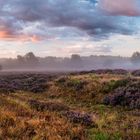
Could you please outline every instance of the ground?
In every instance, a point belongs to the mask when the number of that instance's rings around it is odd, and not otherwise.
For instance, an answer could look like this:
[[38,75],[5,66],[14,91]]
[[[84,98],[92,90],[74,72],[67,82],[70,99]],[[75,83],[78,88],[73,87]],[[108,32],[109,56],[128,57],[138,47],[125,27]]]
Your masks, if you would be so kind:
[[[82,74],[78,73],[76,74],[58,74],[54,76],[50,76],[45,74],[22,74],[16,75],[12,74],[8,75],[5,74],[1,76],[0,86],[2,87],[0,91],[0,140],[61,140],[131,140],[139,140],[140,136],[140,124],[139,91],[139,87],[135,90],[137,97],[137,105],[132,108],[127,104],[127,100],[126,96],[122,99],[120,104],[106,104],[104,100],[111,95],[116,95],[116,89],[121,88],[121,87],[126,88],[128,84],[127,82],[134,81],[139,81],[139,77],[134,77],[129,74],[104,74],[86,73]],[[136,96],[133,97],[129,95],[130,100],[135,100]],[[118,100],[118,97],[115,96],[114,101]],[[39,88],[37,87],[41,87],[41,90],[35,90]],[[14,79],[15,85],[12,85]]]

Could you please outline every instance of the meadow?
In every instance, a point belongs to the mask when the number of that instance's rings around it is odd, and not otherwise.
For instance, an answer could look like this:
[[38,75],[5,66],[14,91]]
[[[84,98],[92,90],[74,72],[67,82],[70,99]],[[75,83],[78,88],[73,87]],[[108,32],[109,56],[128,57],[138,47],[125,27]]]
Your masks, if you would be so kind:
[[58,74],[36,73],[2,73],[0,75],[0,140],[139,140],[140,138],[140,72],[138,71],[129,72],[124,70],[95,70],[97,71],[68,73],[66,74],[62,73]]

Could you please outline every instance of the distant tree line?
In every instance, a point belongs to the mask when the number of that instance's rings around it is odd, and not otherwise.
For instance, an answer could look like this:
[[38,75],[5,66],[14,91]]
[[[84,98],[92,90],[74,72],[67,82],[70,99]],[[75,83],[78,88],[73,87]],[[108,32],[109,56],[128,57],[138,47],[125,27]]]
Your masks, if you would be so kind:
[[131,57],[110,56],[106,56],[102,55],[98,56],[94,55],[88,56],[81,56],[77,54],[72,54],[71,57],[63,57],[65,58],[49,56],[45,57],[37,57],[33,52],[29,52],[23,56],[22,55],[18,55],[17,58],[14,59],[10,58],[0,59],[0,70],[5,69],[34,69],[55,70],[89,70],[93,69],[114,68],[122,68],[126,69],[133,68],[140,68],[140,52],[134,52]]

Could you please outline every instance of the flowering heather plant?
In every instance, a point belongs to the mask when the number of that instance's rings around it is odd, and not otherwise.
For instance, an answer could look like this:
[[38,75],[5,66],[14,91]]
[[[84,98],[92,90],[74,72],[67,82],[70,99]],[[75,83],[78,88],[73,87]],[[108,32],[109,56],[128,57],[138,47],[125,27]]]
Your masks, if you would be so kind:
[[25,91],[37,93],[44,92],[47,88],[47,84],[46,86],[47,81],[51,78],[50,77],[46,75],[34,74],[24,74],[20,75],[2,75],[0,78],[0,92],[3,93],[7,93],[19,91]]
[[57,112],[61,111],[65,111],[69,110],[69,107],[63,104],[59,103],[48,102],[44,103],[46,102],[41,102],[34,100],[29,100],[29,102],[28,102],[31,107],[32,108],[37,110],[38,111],[59,111]]
[[140,109],[140,80],[132,79],[131,79],[127,85],[122,87],[117,88],[112,94],[110,94],[104,98],[103,103],[107,105],[112,105],[114,106],[119,105],[127,107],[131,109]]
[[86,126],[90,126],[94,127],[95,125],[95,123],[94,123],[90,114],[86,113],[83,114],[83,113],[72,111],[68,111],[63,114],[72,122],[75,123],[79,123]]

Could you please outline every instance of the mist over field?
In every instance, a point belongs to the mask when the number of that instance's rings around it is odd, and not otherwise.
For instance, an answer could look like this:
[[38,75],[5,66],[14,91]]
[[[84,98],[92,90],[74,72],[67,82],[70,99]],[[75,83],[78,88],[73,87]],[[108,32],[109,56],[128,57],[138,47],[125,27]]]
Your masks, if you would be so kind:
[[67,71],[65,72],[76,71],[87,71],[99,69],[121,69],[132,70],[139,69],[140,65],[140,54],[139,52],[135,52],[132,56],[132,57],[111,56],[103,56],[105,55],[99,56],[92,55],[90,56],[82,56],[75,54],[74,54],[70,57],[64,57],[66,58],[58,57],[51,57],[53,56],[45,57],[39,57],[35,56],[32,52],[30,52],[23,56],[19,55],[14,59],[10,58],[0,59],[1,69],[1,70],[6,71],[47,71],[58,72],[63,71],[61,72]]

